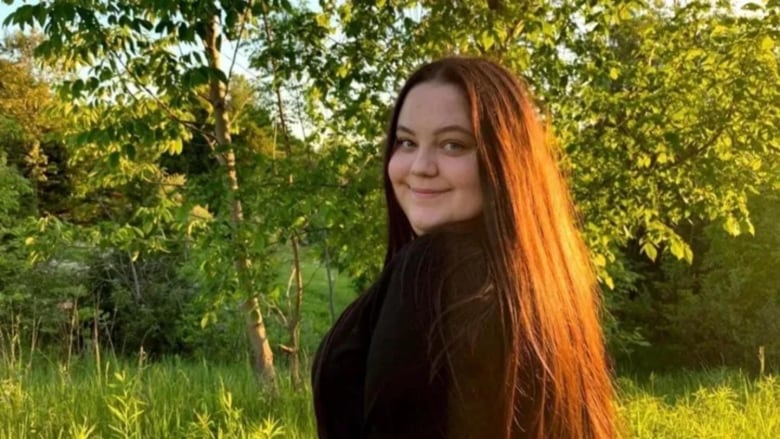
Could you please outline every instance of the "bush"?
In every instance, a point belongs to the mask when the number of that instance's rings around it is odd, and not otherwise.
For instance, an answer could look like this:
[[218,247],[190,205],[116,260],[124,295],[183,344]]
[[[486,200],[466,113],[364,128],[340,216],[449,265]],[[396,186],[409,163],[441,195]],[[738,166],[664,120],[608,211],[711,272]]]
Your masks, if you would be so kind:
[[[202,329],[200,323],[204,315],[213,310],[212,304],[205,300],[196,279],[183,275],[181,268],[185,260],[183,253],[179,251],[139,256],[135,261],[127,252],[113,251],[92,260],[90,281],[93,305],[99,308],[104,317],[102,332],[110,337],[107,341],[118,354],[131,355],[142,350],[151,356],[170,355],[193,355],[214,357],[223,354],[222,350],[227,349],[235,354],[236,340],[241,338],[240,319],[235,315],[222,315],[217,324]],[[221,314],[226,314],[230,311],[225,309]]]
[[759,365],[757,354],[760,346],[764,346],[767,369],[780,370],[780,270],[776,267],[780,257],[780,225],[775,221],[780,215],[780,194],[769,194],[753,200],[751,207],[755,236],[744,234],[737,237],[728,236],[717,223],[706,226],[695,240],[700,242],[692,267],[665,255],[655,269],[645,268],[633,301],[622,310],[625,319],[641,326],[650,346],[638,349],[633,357],[641,366],[662,369],[676,366],[727,365],[757,372]]

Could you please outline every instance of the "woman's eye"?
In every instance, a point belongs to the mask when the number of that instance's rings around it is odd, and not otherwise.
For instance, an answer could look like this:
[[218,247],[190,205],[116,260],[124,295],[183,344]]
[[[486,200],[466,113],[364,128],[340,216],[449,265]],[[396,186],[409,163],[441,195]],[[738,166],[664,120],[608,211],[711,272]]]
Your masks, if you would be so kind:
[[466,146],[460,145],[462,144],[451,142],[449,142],[443,145],[443,149],[448,152],[459,152],[464,150]]
[[406,149],[412,148],[414,147],[414,143],[407,139],[397,139],[396,142],[396,147],[398,147]]

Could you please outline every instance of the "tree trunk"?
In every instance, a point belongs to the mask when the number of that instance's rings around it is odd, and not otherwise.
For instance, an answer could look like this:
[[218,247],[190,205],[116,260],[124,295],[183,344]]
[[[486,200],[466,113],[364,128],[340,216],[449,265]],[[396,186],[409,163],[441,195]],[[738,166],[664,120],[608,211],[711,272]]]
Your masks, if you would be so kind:
[[296,233],[291,240],[296,279],[296,294],[289,326],[290,336],[290,345],[292,349],[290,358],[291,376],[292,382],[295,389],[300,389],[302,384],[300,369],[300,323],[303,288],[300,258],[299,253],[299,241]]
[[[291,310],[293,314],[289,320],[290,352],[291,379],[295,389],[299,389],[301,384],[300,369],[299,365],[300,361],[300,334],[299,325],[301,318],[301,308],[303,293],[303,288],[300,259],[299,256],[299,240],[298,233],[294,231],[291,240],[294,261],[294,267],[296,275],[296,295],[293,309]],[[279,112],[280,124],[287,159],[292,159],[293,155],[286,122],[280,87],[277,83],[275,90],[277,107]],[[265,30],[266,38],[269,43],[272,41],[273,37],[269,23],[265,6],[263,4],[263,21]],[[272,57],[271,61],[273,74],[276,78],[276,62]],[[291,187],[293,183],[293,175],[291,174],[287,180]]]
[[324,235],[324,243],[326,271],[328,283],[329,293],[329,305],[331,321],[331,325],[335,323],[335,314],[334,293],[332,276],[331,271],[331,261],[329,251],[327,230],[325,230]]
[[[242,307],[247,321],[247,332],[252,348],[252,363],[258,379],[275,387],[275,371],[272,351],[267,336],[261,308],[253,290],[253,284],[248,273],[249,262],[246,251],[243,233],[243,212],[240,196],[235,154],[230,135],[230,122],[227,109],[227,96],[226,84],[217,77],[210,78],[209,99],[214,111],[215,141],[218,147],[217,155],[224,154],[221,161],[224,165],[229,186],[229,196],[231,207],[231,216],[233,255],[240,292],[248,298]],[[209,21],[204,40],[204,48],[211,67],[221,72],[219,24],[217,16],[212,16]]]
[[244,303],[243,308],[246,318],[246,329],[251,344],[253,356],[252,361],[253,370],[255,370],[258,378],[261,382],[265,382],[275,384],[275,369],[273,363],[273,354],[267,336],[266,330],[257,297],[252,297]]

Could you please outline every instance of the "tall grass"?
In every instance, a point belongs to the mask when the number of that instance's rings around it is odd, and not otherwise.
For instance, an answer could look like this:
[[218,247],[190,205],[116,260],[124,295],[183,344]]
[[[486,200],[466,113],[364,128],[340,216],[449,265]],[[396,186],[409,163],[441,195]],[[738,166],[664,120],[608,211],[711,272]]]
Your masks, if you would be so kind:
[[[310,388],[295,392],[288,382],[282,381],[280,390],[275,396],[259,388],[248,364],[213,365],[205,361],[197,362],[168,359],[151,364],[112,360],[98,368],[90,361],[76,362],[70,370],[57,367],[3,369],[0,374],[0,439],[61,438],[316,438]],[[679,438],[748,438],[763,439],[780,437],[780,380],[772,376],[753,379],[737,371],[713,370],[643,378],[619,377],[619,412],[627,430],[627,437],[652,439]]]
[[[279,370],[280,389],[275,395],[260,388],[247,361],[237,361],[227,364],[170,358],[148,364],[145,360],[117,360],[110,351],[103,357],[88,354],[65,367],[58,359],[48,360],[41,351],[35,349],[35,334],[22,334],[17,325],[0,334],[0,439],[55,438],[272,438],[308,439],[316,437],[310,387],[295,392],[288,380],[289,373]],[[653,439],[724,438],[780,438],[780,380],[772,375],[755,380],[739,372],[720,369],[658,376],[622,376],[617,381],[619,392],[619,412],[628,437]],[[301,347],[305,358],[314,350],[331,323],[330,300],[324,267],[303,250],[305,291]],[[334,308],[337,315],[357,295],[347,278],[335,273]],[[270,328],[275,340],[285,340],[285,329],[277,326]],[[282,266],[279,273],[280,283],[285,283],[290,273]],[[246,352],[236,352],[235,359],[246,358]],[[107,358],[111,360],[98,362],[95,358]]]
[[276,396],[259,388],[248,364],[214,365],[207,362],[186,363],[171,359],[149,365],[111,361],[98,368],[91,362],[76,363],[70,370],[55,367],[6,373],[0,379],[0,439],[93,437],[104,438],[310,438],[315,436],[309,390],[294,392],[288,382],[282,381]]
[[759,439],[780,438],[780,380],[773,376],[753,379],[738,371],[718,369],[700,372],[684,372],[663,376],[650,375],[647,379],[618,378],[620,400],[620,413],[630,432],[630,437],[654,439],[721,438]]

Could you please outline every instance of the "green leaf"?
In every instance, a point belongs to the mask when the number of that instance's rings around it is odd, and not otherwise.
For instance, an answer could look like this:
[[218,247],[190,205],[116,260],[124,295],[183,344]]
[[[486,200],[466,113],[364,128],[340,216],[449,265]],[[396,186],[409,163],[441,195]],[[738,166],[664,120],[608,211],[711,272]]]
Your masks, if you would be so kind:
[[13,24],[19,25],[23,30],[26,25],[32,25],[32,23],[34,8],[32,5],[23,5],[19,7],[6,18],[3,23],[5,27],[6,26]]
[[765,36],[765,37],[761,39],[759,46],[763,51],[771,51],[774,49],[775,45],[774,40],[769,36]]
[[655,261],[657,257],[657,249],[655,245],[649,242],[646,242],[641,248],[641,252],[645,254],[650,260]]
[[686,244],[684,250],[684,254],[683,258],[688,264],[692,264],[694,256],[693,251],[690,246]]
[[75,97],[80,97],[85,85],[84,81],[81,79],[76,79],[71,85],[71,92],[74,96]]
[[613,277],[608,274],[604,273],[603,275],[602,273],[602,280],[610,290],[614,290],[615,286]]
[[168,142],[168,147],[166,148],[167,152],[173,155],[181,154],[183,149],[183,143],[181,139],[175,139]]
[[680,260],[684,260],[690,264],[693,259],[693,254],[691,249],[689,245],[679,238],[673,237],[670,242],[670,251],[676,258]]
[[109,166],[114,169],[118,168],[120,159],[120,155],[117,151],[110,153],[108,158]]
[[210,323],[218,321],[215,313],[213,312],[206,312],[201,319],[200,323],[200,327],[203,328],[207,327]]
[[319,26],[326,29],[329,27],[330,23],[330,19],[328,15],[324,13],[320,13],[316,15],[315,21],[317,24]]
[[45,4],[39,4],[34,7],[33,14],[41,27],[45,26],[46,22],[46,18],[48,17],[48,10]]
[[739,223],[735,217],[729,215],[724,223],[724,228],[729,234],[733,236],[737,236],[741,233],[741,229]]
[[153,25],[150,21],[143,19],[137,19],[137,21],[144,30],[148,30],[146,31],[152,30],[153,26]]
[[126,157],[130,160],[135,160],[136,155],[136,151],[135,147],[132,143],[128,143],[123,146],[123,151]]
[[495,43],[495,39],[492,33],[493,32],[487,31],[483,32],[480,37],[480,41],[482,45],[485,50],[490,50],[494,44]]

